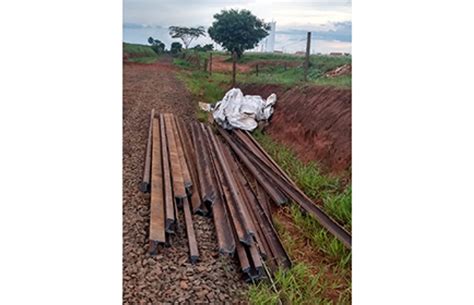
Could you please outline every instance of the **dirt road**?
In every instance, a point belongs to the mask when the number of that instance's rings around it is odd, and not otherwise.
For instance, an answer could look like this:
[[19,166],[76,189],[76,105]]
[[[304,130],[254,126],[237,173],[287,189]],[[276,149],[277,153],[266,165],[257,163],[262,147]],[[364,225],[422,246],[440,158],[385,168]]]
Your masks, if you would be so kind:
[[[193,215],[201,259],[196,265],[191,265],[188,260],[188,249],[186,235],[182,225],[172,243],[172,247],[163,249],[155,258],[148,254],[149,195],[141,193],[138,188],[142,172],[148,128],[149,111],[153,108],[159,112],[171,112],[187,121],[193,120],[195,107],[191,96],[181,82],[176,79],[173,66],[168,58],[151,65],[131,64],[124,64],[123,73],[123,304],[158,304],[164,302],[180,303],[187,302],[222,303],[226,302],[237,303],[245,303],[247,286],[242,280],[237,262],[233,258],[218,256],[215,231],[212,219]],[[184,225],[182,214],[179,220]]]

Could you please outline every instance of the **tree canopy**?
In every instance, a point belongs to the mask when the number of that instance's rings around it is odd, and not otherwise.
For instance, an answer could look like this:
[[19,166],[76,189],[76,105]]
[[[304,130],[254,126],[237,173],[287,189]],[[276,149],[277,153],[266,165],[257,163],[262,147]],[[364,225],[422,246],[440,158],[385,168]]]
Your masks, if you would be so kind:
[[164,52],[165,48],[165,44],[159,40],[157,39],[152,38],[154,37],[149,37],[148,39],[148,43],[151,44],[151,48],[158,54],[160,54]]
[[245,50],[251,49],[257,46],[259,41],[270,33],[266,32],[270,29],[270,25],[255,16],[248,10],[239,10],[231,9],[229,10],[222,10],[221,12],[214,15],[215,20],[212,25],[208,30],[209,35],[213,40],[221,45],[225,50],[232,52],[236,52],[239,58]]
[[187,49],[192,41],[197,38],[201,36],[205,36],[205,31],[203,26],[201,26],[194,28],[190,27],[170,26],[169,29],[169,33],[172,38],[178,38],[182,40],[185,47]]
[[182,50],[182,44],[178,42],[173,42],[171,45],[170,50],[171,54],[175,55],[176,54],[180,53]]
[[213,51],[214,47],[212,44],[206,44],[203,46],[202,46],[199,44],[197,45],[192,48],[191,49],[204,52]]

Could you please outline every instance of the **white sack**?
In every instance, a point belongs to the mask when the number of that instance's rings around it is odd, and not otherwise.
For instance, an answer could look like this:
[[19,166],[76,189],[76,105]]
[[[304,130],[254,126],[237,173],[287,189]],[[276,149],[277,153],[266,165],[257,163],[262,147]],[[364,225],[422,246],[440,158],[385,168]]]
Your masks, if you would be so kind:
[[273,112],[273,106],[276,102],[276,95],[273,93],[265,100],[259,96],[249,95],[244,96],[241,90],[237,88],[233,88],[227,92],[222,100],[216,103],[213,113],[214,120],[221,126],[226,129],[238,128],[241,129],[251,131],[257,127],[259,121],[269,119]]

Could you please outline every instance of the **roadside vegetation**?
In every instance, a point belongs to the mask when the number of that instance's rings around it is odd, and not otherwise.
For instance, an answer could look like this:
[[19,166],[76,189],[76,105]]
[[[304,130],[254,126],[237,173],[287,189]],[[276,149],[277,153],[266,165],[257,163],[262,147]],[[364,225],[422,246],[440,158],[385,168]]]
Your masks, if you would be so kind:
[[[209,53],[192,51],[185,56],[181,56],[174,58],[173,63],[182,69],[179,73],[179,77],[185,82],[193,94],[197,97],[198,101],[213,104],[222,98],[227,90],[231,87],[231,72],[217,72],[213,71],[211,75],[204,71],[203,64],[205,60],[209,58]],[[237,83],[270,84],[276,84],[290,87],[302,84],[308,84],[303,82],[303,70],[301,66],[291,67],[284,67],[281,63],[277,66],[270,66],[259,69],[258,77],[254,70],[246,73],[237,72]],[[349,88],[351,87],[351,75],[346,75],[335,77],[324,77],[325,73],[345,64],[350,64],[351,60],[350,56],[345,56],[337,57],[321,55],[313,55],[311,58],[311,64],[308,77],[310,83],[316,85],[324,85]],[[273,57],[278,58],[291,58],[295,61],[302,61],[301,57],[287,54],[262,54],[249,53],[242,56],[242,60],[250,57],[252,61],[266,59]],[[225,56],[223,52],[212,52],[217,56]],[[200,67],[199,71],[197,68],[197,61],[199,57]]]
[[[296,204],[291,204],[274,215],[275,226],[280,235],[285,248],[295,263],[291,270],[277,272],[275,279],[276,289],[269,283],[263,282],[250,288],[250,303],[255,304],[278,304],[279,299],[289,304],[351,304],[351,251],[346,249],[342,243],[320,226],[316,220],[311,217],[304,215]],[[347,229],[351,232],[351,199],[352,191],[350,185],[345,185],[340,178],[322,173],[317,164],[312,162],[306,164],[300,161],[290,149],[281,144],[277,143],[258,129],[252,134],[260,144],[307,195],[316,202],[320,203],[325,211]],[[314,260],[314,255],[319,256],[319,260]]]
[[[245,63],[252,66],[251,72],[236,75],[238,82],[243,83],[279,84],[290,85],[297,85],[303,82],[304,76],[304,57],[288,54],[250,53],[242,57],[241,62]],[[341,87],[351,87],[351,75],[347,75],[334,77],[325,77],[326,73],[339,67],[351,63],[351,56],[346,56],[311,55],[308,73],[308,82],[314,84]],[[256,69],[257,64],[259,64],[259,70],[257,76]]]
[[[187,88],[193,95],[196,101],[204,103],[214,104],[221,99],[225,94],[227,89],[223,84],[222,79],[220,82],[218,74],[212,78],[208,78],[208,73],[203,71],[194,71],[184,70],[178,73],[177,72],[177,77],[184,82]],[[196,112],[198,121],[207,122],[209,113],[202,110],[196,105],[197,109]],[[189,67],[186,61],[179,59],[175,59],[174,64],[184,68]]]
[[[248,72],[237,72],[236,79],[236,83],[269,84],[276,84],[290,86],[308,84],[331,86],[345,88],[350,88],[352,81],[351,75],[343,75],[331,77],[327,77],[326,73],[346,64],[351,64],[351,56],[340,56],[314,55],[310,56],[310,66],[308,72],[308,82],[304,82],[304,71],[303,67],[304,61],[304,57],[287,54],[251,53],[245,53],[239,60],[238,65],[243,64],[251,68]],[[220,72],[213,70],[212,76],[208,76],[208,80],[217,81],[226,87],[230,87],[232,80],[232,71]],[[197,60],[190,60],[182,58],[175,59],[175,64],[183,68],[193,70],[197,69]],[[209,57],[209,52],[194,52],[186,58],[199,58],[201,71],[203,69],[202,65]],[[213,52],[214,58],[221,57],[225,57],[224,62],[231,64],[231,56],[222,52],[219,53]],[[259,66],[257,75],[257,63]]]
[[123,54],[127,61],[130,62],[149,64],[154,63],[159,57],[158,55],[150,46],[146,45],[135,44],[127,43],[123,43]]
[[290,270],[284,271],[280,270],[276,272],[273,283],[276,288],[277,292],[275,292],[271,284],[264,282],[251,286],[249,292],[249,297],[250,303],[254,304],[277,305],[280,301],[284,304],[297,304],[301,305],[312,304],[316,305],[335,304],[346,305],[351,303],[350,288],[345,290],[336,297],[334,293],[328,296],[327,291],[330,290],[338,289],[341,284],[333,282],[327,278],[326,273],[327,271],[323,269],[314,273],[306,263],[296,263]]
[[347,230],[351,230],[351,185],[344,185],[343,181],[338,177],[331,175],[322,173],[319,166],[314,162],[304,163],[300,161],[294,152],[286,146],[276,142],[262,131],[258,129],[253,132],[253,136],[280,166],[311,199],[322,204],[325,210],[333,218],[343,225]]

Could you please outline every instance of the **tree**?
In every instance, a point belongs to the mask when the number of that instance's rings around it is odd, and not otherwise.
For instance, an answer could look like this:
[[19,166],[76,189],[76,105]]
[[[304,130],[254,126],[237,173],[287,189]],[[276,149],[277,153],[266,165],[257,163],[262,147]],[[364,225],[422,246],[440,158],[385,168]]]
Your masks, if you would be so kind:
[[171,54],[175,55],[181,52],[182,50],[182,44],[178,42],[173,42],[171,45],[170,50]]
[[199,44],[197,44],[197,45],[191,48],[193,50],[203,52],[213,51],[214,47],[212,44],[207,44],[203,46],[202,46]]
[[149,37],[148,39],[148,43],[151,44],[151,48],[156,52],[154,53],[160,54],[164,52],[165,50],[165,44],[159,40],[157,39],[152,38],[154,37]]
[[206,52],[209,51],[213,51],[214,47],[212,44],[207,44],[203,46],[202,49],[202,50]]
[[205,36],[205,31],[203,26],[200,26],[196,28],[192,28],[175,26],[170,26],[169,29],[169,34],[170,34],[172,38],[178,38],[182,40],[185,46],[185,49],[188,49],[189,46],[192,41],[197,38],[201,36]]
[[266,32],[270,29],[270,25],[265,23],[252,14],[249,10],[238,10],[233,9],[229,10],[223,10],[219,13],[214,15],[215,20],[212,25],[208,30],[209,35],[213,40],[221,45],[225,49],[232,53],[235,52],[239,58],[240,58],[244,51],[256,47],[259,41],[270,33]]

